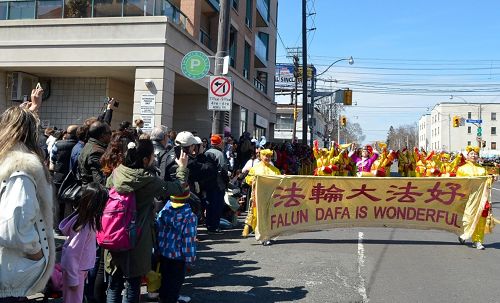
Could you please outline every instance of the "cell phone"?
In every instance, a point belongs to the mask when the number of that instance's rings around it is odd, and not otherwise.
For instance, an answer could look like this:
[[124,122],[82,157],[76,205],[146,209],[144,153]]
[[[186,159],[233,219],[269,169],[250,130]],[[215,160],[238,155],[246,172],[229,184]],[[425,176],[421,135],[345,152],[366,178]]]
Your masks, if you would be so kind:
[[185,151],[184,152],[184,153],[189,154],[189,147],[174,146],[174,151],[177,159],[179,159],[180,158],[181,150]]
[[176,158],[179,159],[180,157],[181,152],[182,148],[181,146],[174,146],[174,150]]

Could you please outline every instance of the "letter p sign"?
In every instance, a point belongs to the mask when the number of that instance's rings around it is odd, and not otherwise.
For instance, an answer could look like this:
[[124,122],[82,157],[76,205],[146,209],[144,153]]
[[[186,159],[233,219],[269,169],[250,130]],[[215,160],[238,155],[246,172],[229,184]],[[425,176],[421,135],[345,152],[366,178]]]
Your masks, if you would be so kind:
[[204,77],[208,74],[210,67],[210,63],[209,59],[203,52],[197,51],[192,51],[187,54],[184,57],[181,64],[181,69],[184,75],[188,78],[194,80],[202,79]]

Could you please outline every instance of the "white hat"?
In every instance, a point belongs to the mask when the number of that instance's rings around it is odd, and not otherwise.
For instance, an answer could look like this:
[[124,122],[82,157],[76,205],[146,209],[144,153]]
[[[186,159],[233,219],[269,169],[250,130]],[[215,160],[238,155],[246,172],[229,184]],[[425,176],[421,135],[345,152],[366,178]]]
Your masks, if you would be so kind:
[[197,140],[195,138],[191,132],[185,131],[181,131],[183,132],[178,133],[175,139],[175,145],[178,146],[185,147],[198,144]]
[[202,141],[200,137],[196,136],[194,136],[195,139],[197,143],[195,144],[199,144],[197,145],[202,144]]

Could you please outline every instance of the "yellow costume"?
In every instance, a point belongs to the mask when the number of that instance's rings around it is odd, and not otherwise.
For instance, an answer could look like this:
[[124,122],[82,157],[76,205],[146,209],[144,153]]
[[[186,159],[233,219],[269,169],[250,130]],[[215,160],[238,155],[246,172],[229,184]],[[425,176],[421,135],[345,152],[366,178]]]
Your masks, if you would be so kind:
[[[466,163],[458,168],[456,176],[459,177],[486,176],[487,174],[486,169],[477,164],[467,161]],[[481,247],[484,239],[484,229],[486,224],[486,220],[487,214],[489,210],[489,203],[487,202],[480,218],[477,223],[476,227],[472,236],[472,240],[475,245],[480,246],[476,243],[480,243]],[[466,150],[469,154],[471,151],[475,151],[478,155],[479,151],[479,147],[472,147],[468,146]]]
[[[254,182],[257,175],[280,175],[281,173],[278,169],[271,164],[266,162],[261,159],[259,163],[250,169],[248,174],[245,179],[246,183],[252,186],[252,196],[250,200],[251,202],[251,206],[248,212],[242,236],[248,236],[250,227],[255,230],[257,223],[256,207],[255,194],[255,186]],[[272,155],[272,151],[268,149],[265,149],[260,151],[261,158],[263,156]]]

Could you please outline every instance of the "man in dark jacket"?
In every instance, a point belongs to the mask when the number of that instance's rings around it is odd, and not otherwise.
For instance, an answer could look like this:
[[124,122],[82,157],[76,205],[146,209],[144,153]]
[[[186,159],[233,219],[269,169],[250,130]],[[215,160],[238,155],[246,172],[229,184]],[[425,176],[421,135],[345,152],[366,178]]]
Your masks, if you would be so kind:
[[207,229],[209,233],[221,233],[220,226],[220,220],[224,207],[224,195],[229,181],[228,170],[228,162],[226,157],[222,150],[224,150],[224,143],[220,135],[213,135],[211,138],[211,148],[205,152],[206,157],[211,161],[217,164],[218,174],[216,180],[216,186],[206,189],[207,200],[206,221]]
[[82,185],[85,186],[91,182],[95,182],[103,184],[105,183],[105,177],[101,169],[100,159],[106,150],[111,138],[111,131],[110,127],[106,122],[96,121],[90,125],[88,133],[89,139],[80,153],[78,160],[78,168],[82,182]]
[[[55,142],[51,151],[50,160],[53,165],[53,182],[57,190],[58,190],[69,171],[69,167],[72,148],[76,145],[77,141],[76,135],[77,125],[71,125],[67,127],[65,138]],[[58,205],[57,222],[59,223],[73,211],[71,203],[67,203],[70,201],[64,201],[58,200]]]
[[167,159],[166,154],[167,154],[166,145],[168,141],[168,134],[166,126],[156,126],[151,132],[150,137],[153,143],[156,163],[156,167],[158,171],[159,176],[163,179],[165,179],[165,168]]

